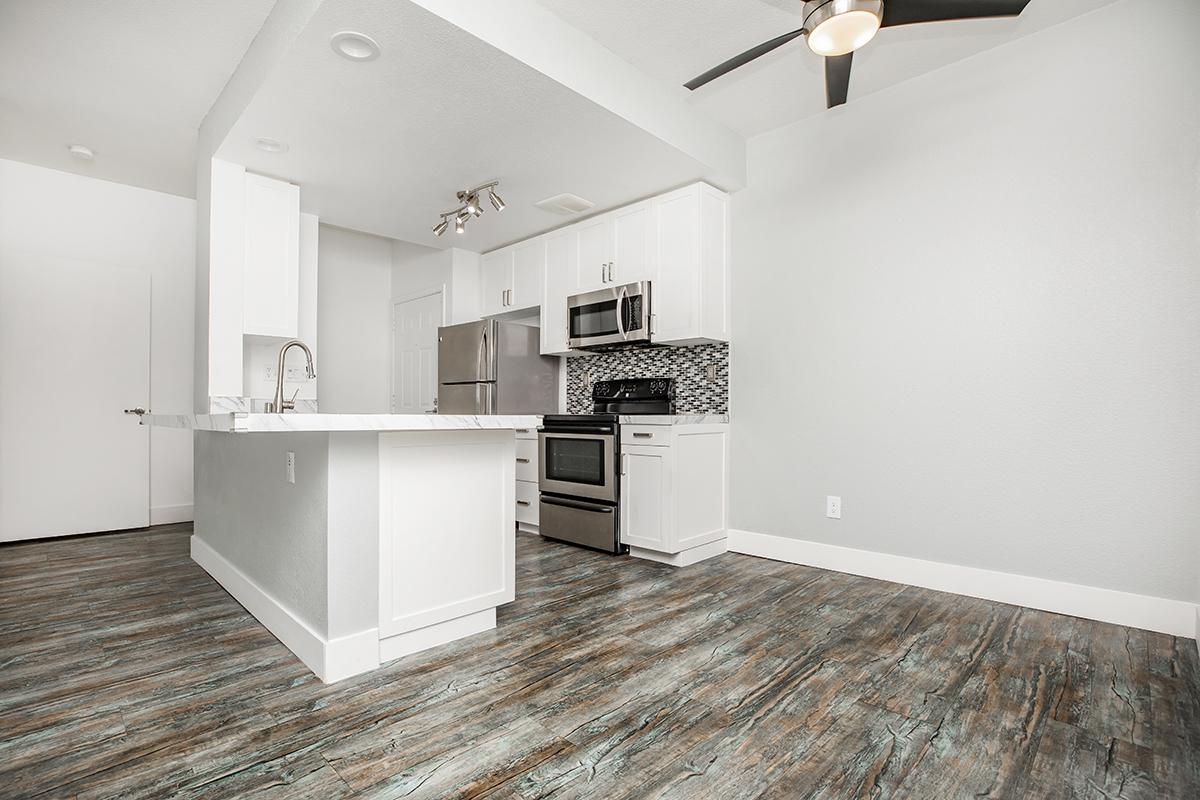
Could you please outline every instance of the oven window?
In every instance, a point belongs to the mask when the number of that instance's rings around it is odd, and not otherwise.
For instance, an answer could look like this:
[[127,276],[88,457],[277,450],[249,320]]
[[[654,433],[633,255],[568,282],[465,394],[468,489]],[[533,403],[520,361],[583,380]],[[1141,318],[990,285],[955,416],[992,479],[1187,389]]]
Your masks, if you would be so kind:
[[617,304],[615,299],[573,308],[570,309],[570,332],[571,338],[580,338],[615,335],[619,333],[617,325]]
[[606,469],[604,454],[605,441],[601,439],[570,439],[547,436],[545,441],[546,451],[545,471],[547,479],[575,483],[603,486],[606,482]]

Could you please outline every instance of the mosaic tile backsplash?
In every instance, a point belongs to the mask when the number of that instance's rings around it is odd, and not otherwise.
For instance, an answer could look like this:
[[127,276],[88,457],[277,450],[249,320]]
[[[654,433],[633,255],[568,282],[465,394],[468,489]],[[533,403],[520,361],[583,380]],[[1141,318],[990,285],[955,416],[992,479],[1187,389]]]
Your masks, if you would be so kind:
[[[668,377],[676,379],[676,407],[679,414],[711,414],[728,413],[728,395],[729,347],[727,343],[684,347],[635,348],[567,359],[567,413],[591,413],[591,385],[596,381],[637,377]],[[709,365],[715,366],[715,381],[707,380]]]

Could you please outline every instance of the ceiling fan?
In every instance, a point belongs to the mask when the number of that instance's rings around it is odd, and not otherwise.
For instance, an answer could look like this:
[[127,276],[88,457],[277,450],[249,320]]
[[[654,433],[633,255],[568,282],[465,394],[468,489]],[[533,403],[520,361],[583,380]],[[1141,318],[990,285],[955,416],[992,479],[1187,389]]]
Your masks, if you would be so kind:
[[1031,0],[807,0],[803,5],[803,26],[756,46],[703,73],[685,84],[686,88],[694,90],[756,59],[801,36],[806,36],[809,47],[816,54],[825,57],[827,107],[831,108],[846,103],[853,52],[869,42],[880,28],[919,23],[989,17],[1007,17],[1019,15]]

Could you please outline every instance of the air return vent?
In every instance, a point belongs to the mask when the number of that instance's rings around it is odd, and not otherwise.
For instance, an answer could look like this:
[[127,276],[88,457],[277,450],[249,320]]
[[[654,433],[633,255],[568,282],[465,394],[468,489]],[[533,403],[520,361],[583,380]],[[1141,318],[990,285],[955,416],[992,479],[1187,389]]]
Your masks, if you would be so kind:
[[596,204],[574,194],[564,193],[536,202],[535,206],[543,210],[558,214],[565,215],[577,214],[592,208]]

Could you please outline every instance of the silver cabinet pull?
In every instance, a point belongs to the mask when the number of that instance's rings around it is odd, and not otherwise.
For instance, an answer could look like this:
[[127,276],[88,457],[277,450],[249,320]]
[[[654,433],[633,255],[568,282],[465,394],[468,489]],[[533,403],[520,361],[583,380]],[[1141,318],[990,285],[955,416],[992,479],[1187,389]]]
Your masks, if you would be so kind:
[[530,463],[530,459],[528,458],[527,458],[520,457],[516,458],[517,463]]
[[525,506],[529,506],[530,505],[530,501],[524,500],[517,500],[517,505]]
[[653,434],[644,432],[635,432],[632,434],[634,438],[652,438]]
[[138,406],[130,409],[124,409],[122,413],[128,414],[132,414],[136,415],[140,417],[148,413],[148,410],[142,407]]
[[525,428],[518,428],[514,430],[517,433],[529,433],[531,429]]
[[627,466],[628,454],[623,453],[621,456],[621,465],[620,474],[623,475],[627,474]]

